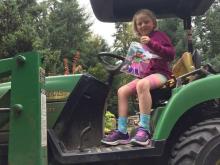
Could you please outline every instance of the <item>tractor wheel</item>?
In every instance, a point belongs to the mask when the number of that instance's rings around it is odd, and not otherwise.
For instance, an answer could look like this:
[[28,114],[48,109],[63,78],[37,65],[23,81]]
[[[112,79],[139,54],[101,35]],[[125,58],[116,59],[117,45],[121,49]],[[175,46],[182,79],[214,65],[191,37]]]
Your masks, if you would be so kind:
[[178,142],[173,148],[171,154],[171,158],[169,162],[170,165],[220,165],[220,118],[213,118],[215,119],[210,119],[193,126],[180,137]]

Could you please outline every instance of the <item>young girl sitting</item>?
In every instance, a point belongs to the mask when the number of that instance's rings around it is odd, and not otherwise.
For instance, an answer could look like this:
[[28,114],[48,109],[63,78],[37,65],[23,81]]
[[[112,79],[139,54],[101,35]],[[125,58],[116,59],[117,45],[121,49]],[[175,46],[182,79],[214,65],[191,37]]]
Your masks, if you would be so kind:
[[[145,72],[145,77],[141,78],[137,78],[125,85],[124,85],[118,89],[118,112],[119,116],[118,121],[118,129],[111,132],[112,133],[103,138],[101,142],[105,144],[111,145],[126,144],[130,142],[134,145],[143,145],[145,146],[149,144],[151,136],[149,122],[150,124],[150,116],[152,101],[150,90],[163,86],[168,79],[171,78],[171,72],[169,68],[169,62],[173,60],[175,55],[175,50],[168,36],[164,33],[156,29],[157,25],[156,18],[154,14],[149,10],[143,9],[136,12],[133,17],[133,29],[135,33],[140,40],[140,43],[147,47],[154,54],[158,55],[160,58],[151,58]],[[128,103],[129,97],[137,93],[139,104],[140,118],[139,127],[137,128],[136,135],[130,140],[127,130]]]

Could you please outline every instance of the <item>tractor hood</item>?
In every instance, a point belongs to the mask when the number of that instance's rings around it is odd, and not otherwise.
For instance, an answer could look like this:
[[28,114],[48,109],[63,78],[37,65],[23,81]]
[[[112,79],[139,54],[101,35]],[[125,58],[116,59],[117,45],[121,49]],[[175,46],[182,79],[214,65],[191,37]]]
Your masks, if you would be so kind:
[[137,10],[145,8],[152,10],[157,16],[157,18],[178,17],[182,18],[186,18],[190,16],[195,16],[204,14],[206,10],[210,7],[214,0],[90,0],[93,11],[95,15],[100,21],[107,22],[122,22],[131,21],[132,17]]

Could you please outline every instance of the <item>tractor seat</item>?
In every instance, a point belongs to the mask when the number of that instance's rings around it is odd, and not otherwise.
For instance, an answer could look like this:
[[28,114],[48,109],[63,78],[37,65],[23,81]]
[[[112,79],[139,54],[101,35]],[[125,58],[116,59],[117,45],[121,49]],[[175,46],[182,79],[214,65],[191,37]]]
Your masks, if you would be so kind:
[[177,61],[174,65],[172,69],[172,74],[173,72],[174,77],[178,78],[178,77],[190,72],[194,71],[196,68],[194,64],[192,56],[190,52],[185,52],[181,57],[181,58],[177,60]]

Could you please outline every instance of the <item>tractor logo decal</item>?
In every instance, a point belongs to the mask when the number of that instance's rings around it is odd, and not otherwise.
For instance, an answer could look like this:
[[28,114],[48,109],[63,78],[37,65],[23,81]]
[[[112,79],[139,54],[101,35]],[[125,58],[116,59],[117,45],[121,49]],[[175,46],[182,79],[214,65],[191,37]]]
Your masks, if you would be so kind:
[[47,100],[49,101],[58,100],[62,100],[67,99],[70,93],[70,92],[58,90],[59,91],[48,91],[46,92]]

